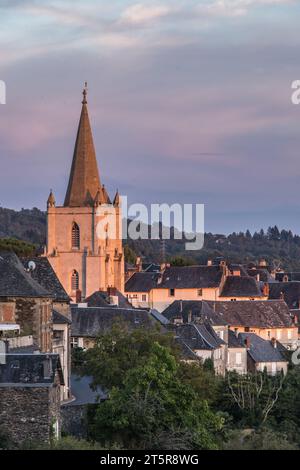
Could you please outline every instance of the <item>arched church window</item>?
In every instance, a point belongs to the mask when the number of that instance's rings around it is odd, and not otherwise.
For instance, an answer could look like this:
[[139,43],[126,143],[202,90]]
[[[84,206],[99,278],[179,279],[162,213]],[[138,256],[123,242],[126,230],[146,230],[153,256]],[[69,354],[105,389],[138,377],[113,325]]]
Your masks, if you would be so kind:
[[72,291],[75,291],[79,289],[79,275],[77,271],[75,270],[73,270],[71,278],[71,285]]
[[72,226],[72,248],[75,249],[79,249],[80,247],[80,230],[78,224],[74,222]]

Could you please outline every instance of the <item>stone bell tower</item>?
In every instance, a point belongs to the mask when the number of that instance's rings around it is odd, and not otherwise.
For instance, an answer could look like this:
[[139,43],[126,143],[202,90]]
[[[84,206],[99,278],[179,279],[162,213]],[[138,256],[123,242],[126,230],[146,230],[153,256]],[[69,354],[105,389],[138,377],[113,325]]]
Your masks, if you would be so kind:
[[83,299],[98,290],[105,290],[109,287],[114,287],[123,292],[124,288],[124,260],[122,244],[122,223],[120,198],[117,192],[112,203],[105,187],[101,185],[87,105],[87,87],[85,86],[83,93],[82,107],[76,140],[68,186],[63,206],[56,206],[52,189],[47,202],[47,238],[46,255],[53,268],[68,294],[75,300],[80,290]]

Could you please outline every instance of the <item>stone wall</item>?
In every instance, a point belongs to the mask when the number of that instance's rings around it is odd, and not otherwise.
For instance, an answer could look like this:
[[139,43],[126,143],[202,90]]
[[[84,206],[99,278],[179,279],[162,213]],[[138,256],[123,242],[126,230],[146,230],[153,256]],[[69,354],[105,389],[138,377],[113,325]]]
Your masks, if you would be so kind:
[[59,436],[61,428],[60,407],[60,387],[57,383],[57,378],[54,386],[29,386],[25,387],[19,386],[0,386],[0,427],[2,434],[15,444],[19,444],[23,442],[49,442],[52,437],[55,437],[55,428]]

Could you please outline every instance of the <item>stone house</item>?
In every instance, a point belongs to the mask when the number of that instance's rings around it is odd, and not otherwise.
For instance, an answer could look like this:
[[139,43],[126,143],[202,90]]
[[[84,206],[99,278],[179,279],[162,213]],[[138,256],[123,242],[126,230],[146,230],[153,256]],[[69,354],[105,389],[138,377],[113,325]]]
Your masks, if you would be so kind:
[[60,386],[64,384],[59,355],[55,354],[12,354],[3,352],[0,356],[0,416],[1,430],[11,441],[17,445],[25,441],[38,442],[48,442],[53,438],[59,437],[61,428],[60,409]]
[[228,265],[224,262],[215,265],[176,267],[165,266],[161,272],[135,272],[128,280],[125,285],[125,294],[134,307],[143,308],[153,308],[161,312],[175,300],[205,300],[215,301],[219,300],[228,301],[240,299],[241,300],[259,300],[268,299],[268,284],[263,284],[257,281],[256,278],[249,276],[242,266],[238,265]]
[[248,361],[246,345],[242,343],[236,333],[229,329],[228,332],[228,346],[227,359],[227,363],[226,367],[227,371],[235,371],[241,374],[246,374],[248,370],[247,363]]
[[177,326],[175,333],[177,342],[184,346],[184,351],[190,351],[190,360],[200,360],[203,362],[208,359],[212,360],[216,374],[224,375],[226,368],[226,354],[227,356],[226,344],[216,333],[208,321],[203,321],[203,323],[187,323]]
[[214,308],[217,313],[221,314],[223,319],[227,322],[229,328],[237,333],[254,333],[266,340],[270,340],[274,338],[282,344],[286,349],[295,350],[298,346],[298,327],[286,303],[282,300],[265,300],[261,301],[255,301],[209,302],[210,306]]
[[88,349],[94,346],[97,336],[102,333],[110,331],[114,324],[122,322],[131,330],[142,327],[145,328],[151,328],[156,322],[149,312],[145,310],[123,308],[110,306],[104,307],[85,307],[75,306],[71,308],[72,317],[71,332],[71,343],[72,347],[80,347],[86,349]]
[[288,361],[285,355],[285,348],[283,348],[281,344],[274,339],[270,341],[269,340],[265,340],[253,333],[239,333],[238,337],[242,345],[244,345],[247,351],[247,367],[249,372],[261,371],[260,372],[266,371],[270,375],[275,375],[279,373],[287,374]]
[[6,252],[0,254],[0,293],[1,315],[5,323],[9,323],[17,326],[21,335],[32,335],[34,346],[42,352],[52,352],[52,337],[53,333],[52,324],[52,304],[53,296],[32,278],[30,273],[25,270],[23,265],[14,253]]

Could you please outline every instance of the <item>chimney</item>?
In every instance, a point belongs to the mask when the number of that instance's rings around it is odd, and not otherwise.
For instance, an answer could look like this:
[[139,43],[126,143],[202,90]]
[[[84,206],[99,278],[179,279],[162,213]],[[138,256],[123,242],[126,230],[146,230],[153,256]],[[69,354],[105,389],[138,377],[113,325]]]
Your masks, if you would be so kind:
[[283,282],[288,282],[289,280],[288,276],[286,273],[283,277]]
[[137,257],[136,260],[136,264],[135,262],[137,272],[141,272],[142,270],[142,262],[141,257]]
[[280,294],[280,298],[279,296],[280,300],[284,300],[284,294],[281,290]]
[[263,290],[263,295],[269,297],[270,290],[269,285],[268,283],[264,283]]
[[77,304],[81,303],[82,297],[82,293],[80,289],[77,289],[76,292],[76,302]]
[[244,343],[247,349],[250,349],[250,343],[251,345],[250,338],[248,337],[246,337]]
[[256,274],[256,281],[259,282],[260,282],[260,274],[258,274],[260,273]]
[[5,365],[6,363],[6,356],[8,353],[9,345],[8,341],[2,340],[0,340],[0,365]]
[[188,323],[191,323],[192,321],[192,312],[193,311],[189,310],[188,315]]
[[111,287],[111,286],[107,288],[108,298],[109,304],[118,306],[119,304],[119,299],[117,293],[117,289],[115,287]]
[[209,259],[207,261],[207,266],[212,266],[212,261],[213,260]]
[[277,342],[276,338],[273,337],[271,340],[271,343],[274,348],[277,348]]
[[183,310],[183,304],[181,299],[180,301],[180,310],[181,314]]
[[265,259],[260,259],[259,262],[259,266],[262,267],[266,267],[267,265],[267,263]]

